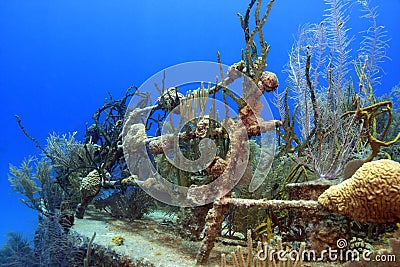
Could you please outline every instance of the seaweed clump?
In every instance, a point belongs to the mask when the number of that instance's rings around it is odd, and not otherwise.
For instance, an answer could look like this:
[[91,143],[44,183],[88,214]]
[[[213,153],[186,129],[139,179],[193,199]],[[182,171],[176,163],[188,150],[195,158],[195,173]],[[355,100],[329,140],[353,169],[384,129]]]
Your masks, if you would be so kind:
[[[129,220],[134,220],[143,218],[144,215],[149,213],[154,210],[156,206],[151,196],[150,196],[139,187],[137,186],[133,186],[127,189],[123,192],[115,190],[111,195],[105,196],[99,196],[94,200],[94,204],[95,208],[99,210],[104,211],[109,214],[113,217],[118,218],[125,218]],[[146,203],[144,207],[142,203]]]
[[33,248],[28,241],[23,238],[20,233],[14,232],[8,232],[7,235],[7,239],[3,246],[0,250],[0,266],[39,266],[34,256]]

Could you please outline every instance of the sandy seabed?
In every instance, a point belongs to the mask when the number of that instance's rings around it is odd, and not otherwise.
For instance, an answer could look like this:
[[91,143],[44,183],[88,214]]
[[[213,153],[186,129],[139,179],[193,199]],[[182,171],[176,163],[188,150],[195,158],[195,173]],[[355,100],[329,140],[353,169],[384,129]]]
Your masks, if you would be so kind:
[[[175,218],[158,211],[150,214],[139,220],[131,221],[114,218],[106,214],[92,209],[88,209],[85,215],[84,219],[77,219],[71,230],[85,237],[91,238],[96,231],[96,236],[93,243],[113,250],[120,255],[138,262],[142,262],[149,265],[160,266],[194,266],[197,253],[201,243],[182,239],[176,231],[173,225]],[[220,258],[221,253],[228,253],[235,248],[217,243],[212,252],[207,266],[219,266]],[[117,235],[123,236],[123,244],[119,246],[110,241]]]

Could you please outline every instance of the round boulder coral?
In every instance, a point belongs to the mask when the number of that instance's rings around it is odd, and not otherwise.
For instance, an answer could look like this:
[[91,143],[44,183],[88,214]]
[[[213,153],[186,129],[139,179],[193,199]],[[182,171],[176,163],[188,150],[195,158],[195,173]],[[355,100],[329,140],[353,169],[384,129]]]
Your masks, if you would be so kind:
[[82,194],[83,198],[92,197],[96,196],[99,191],[101,187],[101,178],[97,170],[92,170],[87,176],[83,178],[81,185],[80,190]]
[[333,186],[328,189],[318,198],[318,202],[328,210],[348,217],[357,221],[377,223],[396,222],[400,222],[400,163],[390,160],[383,159],[363,164],[355,173],[351,178],[337,185]]
[[[80,189],[82,198],[81,202],[78,206],[77,208],[76,217],[82,219],[84,215],[86,209],[89,204],[93,199],[99,192],[101,188],[102,184],[102,179],[99,174],[100,173],[96,170],[92,170],[87,176],[83,178],[81,184]],[[109,176],[108,172],[105,176]]]

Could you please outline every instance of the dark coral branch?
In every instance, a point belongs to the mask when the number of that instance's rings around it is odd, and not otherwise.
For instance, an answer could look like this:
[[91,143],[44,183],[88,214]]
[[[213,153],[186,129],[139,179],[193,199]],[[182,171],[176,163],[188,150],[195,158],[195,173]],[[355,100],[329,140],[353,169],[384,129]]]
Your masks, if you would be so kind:
[[35,143],[35,146],[39,149],[46,155],[47,155],[46,150],[40,145],[39,141],[28,133],[26,129],[22,123],[21,118],[17,115],[15,115],[15,117],[20,128],[26,137],[31,140],[31,141]]
[[251,0],[251,1],[248,6],[246,10],[246,12],[244,18],[243,17],[240,13],[238,15],[240,19],[242,28],[244,32],[245,36],[245,39],[246,43],[248,42],[250,38],[249,23],[250,13],[252,8],[256,1],[257,0]]
[[305,71],[307,84],[308,85],[310,92],[310,97],[312,102],[314,115],[314,124],[315,129],[318,129],[318,125],[320,121],[320,115],[318,103],[316,97],[315,91],[312,85],[310,77],[311,54],[308,51],[306,57],[307,57],[306,66],[306,73]]

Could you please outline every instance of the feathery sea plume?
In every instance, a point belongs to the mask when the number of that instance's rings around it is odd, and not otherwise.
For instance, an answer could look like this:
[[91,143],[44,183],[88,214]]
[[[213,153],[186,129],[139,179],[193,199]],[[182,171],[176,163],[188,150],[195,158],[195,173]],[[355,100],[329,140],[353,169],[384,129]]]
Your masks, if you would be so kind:
[[[333,179],[340,176],[343,167],[354,153],[357,142],[361,139],[362,127],[354,116],[342,117],[346,110],[344,101],[346,96],[343,92],[348,88],[352,87],[351,81],[348,77],[352,60],[350,45],[354,38],[349,36],[349,29],[347,25],[349,18],[347,11],[350,7],[350,0],[324,0],[327,7],[324,12],[324,20],[318,24],[308,24],[300,28],[298,37],[289,54],[289,61],[285,68],[288,75],[288,83],[291,90],[296,107],[293,112],[293,117],[297,120],[296,131],[300,132],[300,136],[293,138],[298,148],[293,151],[298,152],[292,155],[300,165],[310,167],[319,178]],[[289,134],[295,134],[294,130],[288,129]],[[277,103],[283,102],[276,99]],[[376,14],[371,17],[375,18]]]
[[338,99],[340,98],[340,91],[343,87],[346,81],[345,78],[349,71],[350,59],[350,54],[351,50],[349,46],[353,38],[349,38],[348,35],[349,28],[346,27],[349,17],[345,11],[349,6],[349,0],[325,0],[325,3],[329,6],[325,11],[325,18],[324,23],[326,27],[326,32],[327,40],[330,51],[330,62],[328,68],[328,72],[331,71],[331,77],[327,78],[330,80],[332,79],[333,85],[331,94],[339,94]]
[[378,7],[370,7],[369,1],[365,0],[358,0],[358,2],[362,7],[362,12],[365,14],[361,17],[370,20],[371,25],[368,29],[364,31],[363,39],[361,42],[361,46],[359,50],[360,56],[365,62],[366,59],[366,68],[365,72],[368,80],[372,85],[380,84],[380,79],[384,73],[384,71],[380,65],[384,60],[389,58],[386,54],[386,50],[389,46],[388,42],[392,39],[387,37],[387,32],[384,26],[378,24],[377,19],[378,15],[377,10]]
[[289,54],[289,62],[287,63],[285,72],[288,74],[288,83],[294,94],[293,98],[298,106],[298,121],[302,138],[306,139],[311,132],[314,119],[312,105],[310,98],[310,93],[306,79],[306,70],[307,54],[311,56],[312,61],[310,63],[310,75],[312,79],[312,84],[313,88],[316,88],[323,73],[323,68],[326,61],[326,55],[327,39],[326,39],[324,23],[323,22],[319,24],[306,24],[299,28],[298,37],[295,41]]
[[21,201],[30,208],[31,208],[47,216],[52,213],[61,202],[63,197],[61,190],[57,186],[51,173],[52,169],[47,160],[43,159],[39,160],[34,157],[30,157],[24,160],[20,167],[14,166],[10,164],[10,173],[8,179],[14,191],[19,192],[22,196]]

